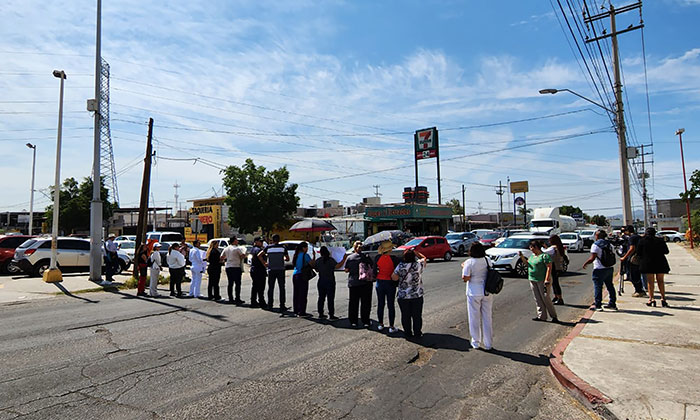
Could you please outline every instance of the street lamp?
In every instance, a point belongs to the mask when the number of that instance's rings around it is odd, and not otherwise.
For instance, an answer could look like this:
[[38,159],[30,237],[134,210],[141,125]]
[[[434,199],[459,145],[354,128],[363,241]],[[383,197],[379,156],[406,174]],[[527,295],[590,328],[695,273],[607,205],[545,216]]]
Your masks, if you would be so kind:
[[679,128],[675,134],[679,136],[680,150],[681,154],[683,175],[685,195],[686,201],[686,206],[688,222],[688,226],[690,241],[690,246],[692,250],[694,248],[693,235],[691,219],[691,215],[689,203],[689,199],[687,187],[686,174],[684,160],[684,155],[682,141],[682,135],[686,130],[683,128]]
[[603,109],[614,116],[615,125],[618,138],[621,186],[623,210],[623,221],[625,225],[630,225],[633,221],[633,215],[631,205],[630,188],[627,155],[627,145],[625,136],[624,113],[623,114],[621,99],[618,103],[617,110],[614,111],[592,100],[569,89],[557,89],[549,88],[540,90],[539,91],[540,94],[555,94],[559,92],[568,92],[586,101]]
[[31,149],[33,149],[33,153],[32,176],[31,180],[30,203],[28,233],[30,235],[32,235],[33,229],[33,206],[34,196],[35,174],[36,152],[36,145],[32,145],[31,143],[26,143],[26,146]]
[[62,275],[57,266],[57,248],[58,226],[59,209],[60,187],[60,166],[61,152],[62,130],[63,103],[64,91],[64,83],[67,77],[63,70],[54,70],[53,75],[60,79],[59,111],[58,118],[57,139],[56,162],[54,190],[53,215],[52,232],[50,268],[43,273],[43,280],[48,283],[62,282]]

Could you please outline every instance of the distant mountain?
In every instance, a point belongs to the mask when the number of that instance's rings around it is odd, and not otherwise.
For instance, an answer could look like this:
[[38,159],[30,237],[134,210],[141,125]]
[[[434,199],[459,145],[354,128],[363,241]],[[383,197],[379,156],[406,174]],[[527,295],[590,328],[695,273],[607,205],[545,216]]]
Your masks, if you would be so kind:
[[[643,220],[644,216],[644,211],[640,209],[638,210],[634,210],[633,213],[633,218],[636,220]],[[609,215],[604,215],[608,218],[617,219],[622,219],[623,214],[619,213],[621,214]]]

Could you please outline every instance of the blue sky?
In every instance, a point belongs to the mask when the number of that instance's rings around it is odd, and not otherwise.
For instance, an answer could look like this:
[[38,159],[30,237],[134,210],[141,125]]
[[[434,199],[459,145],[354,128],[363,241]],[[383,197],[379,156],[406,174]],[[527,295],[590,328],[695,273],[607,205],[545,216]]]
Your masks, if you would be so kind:
[[[287,164],[304,205],[319,204],[324,197],[351,204],[373,194],[377,184],[385,202],[398,202],[403,187],[413,185],[412,131],[435,125],[440,130],[443,200],[461,196],[461,183],[467,184],[467,210],[488,212],[498,209],[495,185],[508,179],[530,181],[529,205],[537,206],[573,204],[593,213],[620,214],[618,146],[609,118],[596,107],[569,94],[538,95],[541,88],[568,88],[599,101],[570,46],[573,42],[555,0],[490,2],[444,1],[269,1],[153,2],[103,1],[103,56],[111,65],[111,124],[121,206],[138,206],[147,119],[153,117],[157,159],[151,192],[157,206],[173,206],[176,180],[181,186],[180,201],[208,196],[221,189],[219,167],[250,159],[271,169]],[[37,143],[37,189],[46,189],[53,181],[58,82],[50,73],[56,68],[67,72],[61,178],[89,176],[91,170],[92,120],[84,102],[93,96],[95,1],[47,2],[8,0],[0,5],[0,130],[2,192],[0,210],[28,209],[31,153],[24,143]],[[640,30],[619,36],[631,144],[654,144],[653,182],[648,187],[653,198],[674,198],[683,187],[676,129],[684,126],[687,172],[700,168],[697,115],[700,103],[700,34],[696,23],[700,15],[700,0],[659,0],[643,4],[651,125],[649,130]],[[433,201],[437,199],[434,159],[420,164],[421,183],[428,186]],[[618,17],[619,29],[640,20],[637,12]],[[50,200],[39,192],[36,207],[43,208]],[[636,207],[641,201],[635,189],[632,200]]]

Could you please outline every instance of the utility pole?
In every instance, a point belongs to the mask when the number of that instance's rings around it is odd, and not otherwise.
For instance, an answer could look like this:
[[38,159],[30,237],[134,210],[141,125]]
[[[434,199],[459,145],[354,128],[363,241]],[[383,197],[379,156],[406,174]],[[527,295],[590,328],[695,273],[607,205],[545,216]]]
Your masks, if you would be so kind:
[[97,282],[101,281],[102,269],[103,209],[103,204],[101,200],[101,172],[100,167],[101,155],[100,120],[101,72],[102,74],[101,61],[101,0],[97,0],[96,33],[95,80],[95,87],[94,108],[87,107],[94,111],[94,132],[92,180],[93,180],[93,194],[91,202],[90,221],[90,280]]
[[499,185],[498,189],[496,193],[499,197],[500,210],[499,215],[499,224],[502,229],[503,225],[503,196],[505,187],[503,186],[501,181],[499,179]]
[[649,227],[648,218],[648,193],[646,185],[647,174],[645,168],[645,164],[647,163],[645,159],[645,155],[649,155],[654,153],[644,151],[645,147],[649,147],[652,145],[641,145],[641,163],[642,171],[641,169],[642,192],[643,205],[644,217],[644,226],[645,230]]
[[140,202],[138,221],[137,225],[136,244],[137,249],[141,244],[145,243],[147,225],[148,209],[148,201],[150,185],[150,178],[153,152],[152,151],[152,141],[153,119],[149,118],[147,142],[146,153],[144,161],[144,169],[142,183]]
[[175,202],[175,208],[174,206],[175,212],[175,217],[179,217],[178,207],[179,199],[178,190],[181,186],[177,183],[177,179],[175,183],[173,186],[175,190],[175,196],[174,194]]
[[[612,62],[615,80],[614,86],[615,100],[616,104],[615,109],[619,151],[620,171],[623,212],[623,224],[627,225],[632,224],[633,220],[630,191],[626,136],[626,129],[624,119],[624,114],[619,61],[619,50],[618,46],[617,35],[644,27],[643,23],[636,25],[630,25],[628,28],[618,31],[616,25],[616,15],[637,9],[641,9],[641,0],[636,3],[631,5],[623,6],[616,10],[611,3],[608,11],[592,16],[584,16],[584,22],[589,25],[598,20],[609,17],[611,28],[610,33],[605,34],[586,40],[587,43],[592,42],[596,42],[607,37],[611,37],[612,50]],[[584,15],[588,14],[584,9]]]
[[375,197],[379,197],[382,195],[379,192],[380,185],[374,185],[372,186],[375,190]]
[[683,175],[685,196],[686,203],[687,217],[688,228],[689,232],[689,236],[690,248],[693,249],[694,247],[693,231],[691,219],[690,204],[689,206],[690,198],[688,195],[687,184],[687,180],[685,168],[683,148],[682,141],[682,135],[686,130],[683,128],[679,128],[676,133],[679,137],[680,150],[682,162]]
[[463,183],[462,188],[462,231],[465,231],[466,213],[465,193],[465,187]]
[[31,237],[33,230],[33,210],[34,198],[35,176],[36,152],[36,145],[32,145],[31,143],[26,143],[27,147],[31,148],[33,150],[32,171],[30,198],[29,222],[28,229],[28,233]]

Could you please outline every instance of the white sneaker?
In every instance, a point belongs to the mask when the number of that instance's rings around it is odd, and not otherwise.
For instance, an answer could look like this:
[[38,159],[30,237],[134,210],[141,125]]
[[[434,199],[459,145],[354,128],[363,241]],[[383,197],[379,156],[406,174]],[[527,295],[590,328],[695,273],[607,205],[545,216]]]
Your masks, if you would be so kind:
[[113,284],[112,282],[105,280],[104,280],[99,284],[102,286],[112,286]]
[[390,327],[389,329],[389,333],[395,333],[399,330],[395,327]]
[[381,325],[378,325],[377,329],[378,331],[382,331],[384,328],[384,326],[380,324]]

